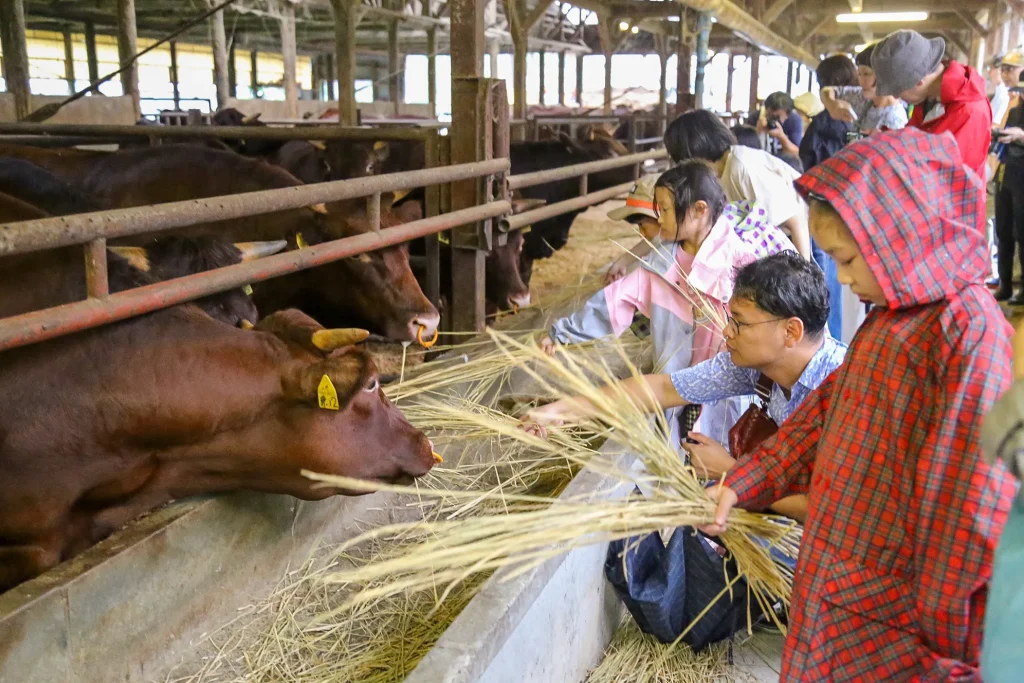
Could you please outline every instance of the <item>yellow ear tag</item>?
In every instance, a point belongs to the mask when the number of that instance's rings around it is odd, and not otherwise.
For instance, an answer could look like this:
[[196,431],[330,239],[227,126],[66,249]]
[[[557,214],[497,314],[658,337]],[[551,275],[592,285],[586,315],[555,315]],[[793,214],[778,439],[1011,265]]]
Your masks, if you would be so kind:
[[306,248],[310,245],[304,240],[302,233],[296,233],[295,239],[297,248],[302,249]]
[[331,380],[328,375],[324,374],[318,386],[318,404],[320,408],[328,410],[340,410],[340,406],[337,392]]
[[248,284],[243,287],[243,292],[248,296],[252,296],[253,294],[253,290],[251,285]]

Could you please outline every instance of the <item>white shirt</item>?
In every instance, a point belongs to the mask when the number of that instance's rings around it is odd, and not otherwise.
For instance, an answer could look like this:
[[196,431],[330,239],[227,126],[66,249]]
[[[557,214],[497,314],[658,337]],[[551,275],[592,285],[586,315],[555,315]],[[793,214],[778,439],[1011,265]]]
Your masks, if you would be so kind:
[[991,102],[992,114],[992,119],[997,125],[1002,122],[1007,110],[1010,100],[1009,89],[1005,84],[1001,83],[995,87],[995,93],[992,98]]
[[800,175],[784,161],[764,151],[737,145],[730,148],[723,173],[720,179],[727,198],[731,202],[747,200],[757,202],[766,208],[770,223],[780,225],[794,216],[806,214],[806,205],[792,184]]

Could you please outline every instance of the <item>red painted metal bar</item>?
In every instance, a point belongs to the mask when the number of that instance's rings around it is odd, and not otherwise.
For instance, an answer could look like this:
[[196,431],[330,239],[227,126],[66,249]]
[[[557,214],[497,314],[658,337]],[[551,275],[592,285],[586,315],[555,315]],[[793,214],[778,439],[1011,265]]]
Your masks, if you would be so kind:
[[88,242],[98,238],[113,238],[146,233],[309,206],[320,203],[368,196],[377,193],[473,178],[504,172],[509,169],[509,159],[496,159],[486,161],[348,180],[336,181],[209,198],[19,222],[0,226],[0,256],[10,255]]
[[667,157],[667,152],[663,150],[654,150],[646,152],[626,155],[610,159],[565,166],[554,169],[524,174],[512,175],[508,177],[509,190],[514,190],[546,183],[577,177],[582,175],[631,166],[644,161],[661,159]]
[[341,239],[307,248],[121,292],[102,299],[91,299],[0,320],[0,351],[39,342],[143,314],[263,280],[326,264],[350,256],[371,251],[466,224],[506,214],[511,211],[510,202],[503,200],[412,222],[376,232]]
[[537,222],[576,210],[585,208],[614,198],[624,193],[629,192],[635,182],[631,181],[616,186],[546,206],[502,219],[500,225],[503,231],[508,231],[520,229]]

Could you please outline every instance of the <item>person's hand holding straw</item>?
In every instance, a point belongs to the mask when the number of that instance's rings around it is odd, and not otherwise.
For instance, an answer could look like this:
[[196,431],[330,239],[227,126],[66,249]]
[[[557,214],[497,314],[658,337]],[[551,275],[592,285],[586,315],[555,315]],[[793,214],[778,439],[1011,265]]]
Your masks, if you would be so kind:
[[713,523],[697,527],[701,532],[710,536],[719,536],[728,530],[727,520],[731,511],[738,502],[738,495],[723,483],[707,489],[708,497],[717,502]]

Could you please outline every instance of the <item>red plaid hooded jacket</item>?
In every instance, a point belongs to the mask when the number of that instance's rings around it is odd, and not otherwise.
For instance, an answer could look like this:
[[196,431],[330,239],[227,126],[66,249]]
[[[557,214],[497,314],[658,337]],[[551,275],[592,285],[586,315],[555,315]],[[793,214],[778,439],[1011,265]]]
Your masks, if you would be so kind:
[[733,469],[729,478],[743,508],[757,509],[792,493],[809,492],[809,512],[795,578],[790,627],[784,653],[782,681],[979,681],[977,669],[986,596],[993,555],[1016,489],[1004,467],[985,463],[979,445],[981,419],[1010,383],[1011,329],[983,284],[987,263],[978,185],[965,170],[954,137],[907,130],[876,135],[848,147],[797,181],[798,190],[825,198],[843,217],[886,297],[889,308],[874,307],[852,341],[845,361],[759,451]]

